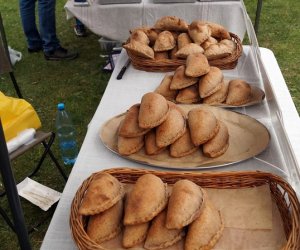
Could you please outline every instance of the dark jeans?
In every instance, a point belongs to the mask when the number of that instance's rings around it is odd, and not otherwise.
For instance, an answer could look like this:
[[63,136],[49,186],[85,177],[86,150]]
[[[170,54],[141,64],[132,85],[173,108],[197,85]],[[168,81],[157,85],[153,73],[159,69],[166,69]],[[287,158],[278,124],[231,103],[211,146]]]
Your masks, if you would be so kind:
[[[32,49],[39,48],[43,48],[44,52],[48,52],[56,49],[60,46],[59,41],[56,35],[55,12],[55,0],[19,0],[20,6],[20,11],[23,28],[25,34],[27,39],[28,47]],[[39,32],[36,25],[35,14],[35,3],[38,2],[38,3]]]

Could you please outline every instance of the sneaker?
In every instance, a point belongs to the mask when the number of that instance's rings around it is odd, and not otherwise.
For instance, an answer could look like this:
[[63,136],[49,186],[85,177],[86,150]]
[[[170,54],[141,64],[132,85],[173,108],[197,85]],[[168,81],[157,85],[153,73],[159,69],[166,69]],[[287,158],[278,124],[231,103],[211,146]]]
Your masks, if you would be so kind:
[[42,47],[39,47],[35,48],[28,48],[28,52],[31,53],[37,53],[43,50],[43,48]]
[[82,25],[75,25],[74,27],[74,31],[76,35],[76,36],[80,37],[84,37],[87,36],[86,30],[84,26]]
[[60,61],[61,60],[70,60],[75,59],[78,55],[78,53],[76,52],[68,52],[68,50],[64,48],[60,47],[55,50],[48,52],[44,52],[45,59],[48,60]]

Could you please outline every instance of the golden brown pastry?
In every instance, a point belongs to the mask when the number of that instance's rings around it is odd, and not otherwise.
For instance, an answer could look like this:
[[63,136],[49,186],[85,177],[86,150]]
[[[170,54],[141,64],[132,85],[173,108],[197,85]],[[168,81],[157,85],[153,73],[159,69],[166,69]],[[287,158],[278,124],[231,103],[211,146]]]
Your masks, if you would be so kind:
[[228,81],[223,80],[221,83],[221,88],[217,91],[211,95],[206,97],[203,99],[203,103],[212,105],[215,104],[220,104],[224,102],[226,100],[228,91]]
[[170,149],[170,154],[172,157],[176,157],[176,158],[185,156],[191,154],[199,149],[198,148],[198,147],[193,144],[190,133],[189,129],[187,126],[185,133],[177,140],[175,142],[171,144]]
[[168,100],[172,101],[176,99],[175,98],[178,92],[179,91],[170,89],[171,82],[173,78],[173,75],[165,75],[165,76],[160,84],[155,90],[155,92],[163,96]]
[[128,50],[134,54],[134,55],[142,57],[148,59],[154,59],[154,52],[152,48],[147,45],[144,44],[139,42],[133,41],[122,46],[127,50]]
[[191,54],[187,57],[186,64],[186,68],[185,73],[187,76],[194,77],[199,77],[208,73],[210,69],[207,58],[202,54],[200,53],[196,53],[198,54]]
[[152,174],[146,174],[140,177],[139,177],[129,195],[125,206],[124,225],[132,225],[144,223],[150,221],[166,207],[168,199],[167,184],[164,184],[160,178]]
[[177,41],[178,37],[179,34],[181,34],[176,31],[170,31],[173,36],[175,40],[175,43]]
[[190,43],[192,43],[192,41],[188,34],[186,33],[182,33],[178,35],[177,41],[178,49],[180,49],[186,45]]
[[143,223],[135,225],[129,225],[124,227],[123,237],[122,242],[123,247],[128,248],[134,247],[135,246],[145,241],[147,234],[149,226],[149,222],[145,222],[147,223]]
[[185,75],[185,70],[186,68],[183,64],[176,69],[173,77],[170,84],[170,89],[172,90],[176,90],[185,88],[198,82],[198,78],[190,77]]
[[188,116],[188,122],[190,129],[192,141],[193,141],[194,145],[198,146],[208,141],[214,137],[217,133],[219,129],[220,125],[219,122],[215,116],[212,112],[201,108],[196,108],[189,111]]
[[165,147],[171,144],[179,138],[185,131],[186,127],[186,123],[185,119],[179,110],[174,108],[171,108],[167,118],[165,121],[156,128],[156,143],[158,147]]
[[231,105],[241,105],[246,103],[250,101],[251,97],[251,88],[249,84],[245,81],[238,79],[234,80],[232,80],[229,82],[229,86],[228,93],[226,100],[226,104]]
[[158,147],[156,143],[156,134],[155,129],[150,130],[145,136],[145,151],[147,155],[154,155],[158,154],[164,150],[166,148],[164,147]]
[[202,188],[191,181],[183,179],[176,182],[173,187],[171,195],[169,199],[167,211],[166,224],[167,229],[179,229],[191,223],[199,216],[204,200],[204,192]]
[[168,103],[171,109],[172,108],[177,109],[182,115],[186,120],[187,118],[187,113],[178,105],[173,102],[169,101],[168,102]]
[[130,37],[130,41],[144,43],[142,44],[149,45],[150,41],[147,35],[141,30],[136,30],[134,31],[133,31]]
[[144,32],[148,37],[150,41],[150,45],[154,45],[155,41],[157,38],[159,32],[158,32],[154,29],[152,27],[142,26],[130,31],[130,33],[132,33],[137,30],[140,30]]
[[187,44],[176,52],[175,56],[178,58],[183,58],[183,59],[187,58],[188,55],[196,53],[202,53],[204,52],[203,48],[199,45],[195,43],[190,43],[188,44]]
[[169,106],[166,99],[161,95],[153,92],[150,92],[145,94],[142,98],[140,107],[139,118],[139,126],[142,128],[152,128],[157,126],[162,123],[166,119],[169,112]]
[[156,40],[153,48],[155,52],[159,52],[171,50],[176,46],[176,41],[174,38],[174,37],[171,32],[167,31],[162,31],[164,32],[159,33],[157,38]]
[[155,60],[166,59],[168,59],[168,55],[169,56],[167,51],[162,51],[164,52],[155,52],[154,55]]
[[119,131],[119,135],[125,137],[136,137],[141,136],[145,134],[150,130],[148,129],[144,129],[140,127],[138,122],[139,110],[140,104],[136,104],[132,106],[131,106],[127,112],[126,112],[124,120],[120,124]]
[[205,23],[210,28],[211,32],[211,36],[215,38],[222,39],[231,39],[230,33],[229,33],[225,27],[219,24],[211,22],[206,21],[202,21],[202,23]]
[[175,16],[165,16],[157,20],[157,21],[154,26],[155,29],[163,30],[182,31],[187,31],[188,28],[188,24],[184,20],[179,18]]
[[220,121],[219,120],[220,128],[218,132],[212,139],[207,142],[203,144],[203,154],[207,156],[213,158],[217,157],[225,153],[229,146],[229,136],[228,129],[225,123]]
[[217,44],[218,42],[215,38],[211,37],[209,37],[206,41],[201,44],[201,46],[205,51],[210,45],[214,44]]
[[79,214],[84,215],[93,215],[104,211],[111,207],[124,197],[124,190],[123,186],[115,177],[111,175],[106,173],[102,173],[92,180],[92,181],[89,185],[79,209]]
[[211,66],[213,67],[210,67],[210,71],[205,75],[200,78],[199,83],[199,93],[201,98],[204,98],[211,95],[217,91],[221,88],[221,84],[223,80],[224,77],[222,72],[219,68],[215,67]]
[[176,102],[186,104],[198,103],[201,100],[199,95],[198,86],[199,85],[195,84],[193,85],[188,87],[180,90],[179,91],[176,97]]
[[204,208],[199,217],[189,226],[188,231],[185,242],[185,250],[192,250],[196,249],[201,250],[211,250],[215,245],[218,241],[222,235],[224,228],[224,224],[220,213],[209,200],[205,200]]
[[176,55],[175,55],[178,50],[177,44],[173,49],[169,51],[169,58],[172,59],[177,59]]
[[144,136],[142,135],[143,136],[132,137],[128,137],[118,136],[118,143],[117,141],[118,150],[119,154],[124,155],[130,155],[135,153],[139,151],[144,145]]
[[165,225],[166,219],[166,210],[164,210],[158,215],[154,218],[148,233],[147,236],[144,246],[145,248],[150,250],[161,249],[174,245],[175,243],[179,241],[183,238],[185,234],[183,228],[179,229],[167,229]]
[[213,60],[223,58],[232,55],[236,48],[236,44],[231,40],[222,40],[217,44],[213,44],[208,47],[204,52],[204,54],[208,59],[209,60]]
[[115,205],[110,208],[99,214],[94,215],[89,218],[89,220],[87,228],[87,234],[93,242],[100,243],[111,239],[118,235],[121,231],[122,224],[123,206],[123,201],[121,198]]
[[199,45],[206,41],[211,35],[211,31],[209,27],[207,25],[200,21],[194,21],[189,25],[188,29],[188,33],[191,38],[194,42],[195,43],[199,44]]

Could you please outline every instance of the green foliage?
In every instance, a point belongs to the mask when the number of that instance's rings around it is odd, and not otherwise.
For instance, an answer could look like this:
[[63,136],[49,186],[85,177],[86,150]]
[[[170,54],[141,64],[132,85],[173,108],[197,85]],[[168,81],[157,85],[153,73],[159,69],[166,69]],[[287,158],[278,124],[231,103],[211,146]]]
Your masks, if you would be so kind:
[[[23,53],[23,61],[16,63],[15,74],[24,96],[36,109],[41,119],[44,130],[55,130],[54,125],[57,103],[64,102],[68,111],[72,115],[78,134],[78,144],[82,144],[88,126],[105,90],[110,74],[100,72],[105,61],[99,56],[101,52],[98,41],[99,37],[91,33],[86,38],[77,38],[73,31],[74,20],[66,20],[66,15],[63,7],[66,1],[58,0],[56,8],[57,32],[63,46],[80,52],[79,58],[73,61],[61,62],[50,62],[45,60],[42,53],[34,54],[28,54],[26,44],[21,25],[17,0],[0,1],[0,6],[9,45],[13,48]],[[277,59],[296,106],[300,111],[300,87],[299,82],[300,48],[299,44],[300,38],[300,0],[269,0],[263,2],[258,38],[260,46],[269,48],[273,51]],[[59,191],[63,190],[64,182],[51,161],[47,159],[39,173],[34,179]],[[17,180],[21,180],[24,175],[29,172],[42,149],[38,149],[13,162],[13,170]],[[1,249],[18,249],[17,238],[0,216],[0,235]],[[39,217],[49,215],[21,198],[27,224],[33,225]],[[50,221],[49,219],[29,236],[34,249],[39,249]],[[16,95],[8,76],[0,76],[0,90],[7,95],[16,96]],[[255,17],[256,1],[250,0],[243,0],[253,21]],[[7,199],[1,199],[0,205],[9,211]],[[54,154],[59,157],[57,142],[54,146]],[[70,168],[65,167],[66,172],[71,172]]]

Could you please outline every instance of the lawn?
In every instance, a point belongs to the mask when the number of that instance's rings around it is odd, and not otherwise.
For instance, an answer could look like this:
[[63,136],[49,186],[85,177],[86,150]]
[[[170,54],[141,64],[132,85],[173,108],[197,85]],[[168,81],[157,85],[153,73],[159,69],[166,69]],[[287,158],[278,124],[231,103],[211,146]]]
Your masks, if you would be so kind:
[[[42,122],[44,130],[55,130],[56,103],[64,102],[67,110],[72,116],[77,131],[78,145],[82,144],[89,123],[98,105],[105,90],[110,74],[102,72],[102,68],[105,63],[104,59],[98,56],[102,53],[98,42],[99,37],[91,33],[85,38],[77,38],[73,32],[74,20],[67,20],[63,7],[66,0],[57,0],[57,32],[63,46],[76,50],[80,53],[80,57],[74,61],[62,62],[51,62],[44,60],[42,53],[36,54],[28,54],[24,37],[21,27],[17,0],[3,1],[0,4],[1,11],[8,41],[11,47],[23,53],[23,59],[15,66],[15,74],[24,96],[36,109]],[[264,1],[260,23],[258,38],[260,46],[270,48],[274,53],[277,59],[298,111],[300,110],[300,87],[299,83],[300,25],[300,1],[294,0],[270,0]],[[54,167],[52,162],[47,159],[42,169],[34,179],[59,191],[63,191],[65,183]],[[20,180],[25,174],[29,172],[40,150],[35,151],[13,162],[13,169],[16,179]],[[16,237],[0,216],[0,249],[17,249],[18,245]],[[47,214],[21,198],[27,224],[34,224],[36,219]],[[50,220],[49,218],[45,223],[30,234],[30,239],[34,249],[39,249]],[[7,76],[0,76],[0,90],[7,95],[16,96],[13,88]],[[254,21],[256,5],[256,1],[250,0],[244,0],[250,16]],[[6,199],[1,199],[0,206],[9,211]],[[60,156],[56,142],[54,148],[55,155]],[[71,168],[65,167],[66,172],[70,172]]]

